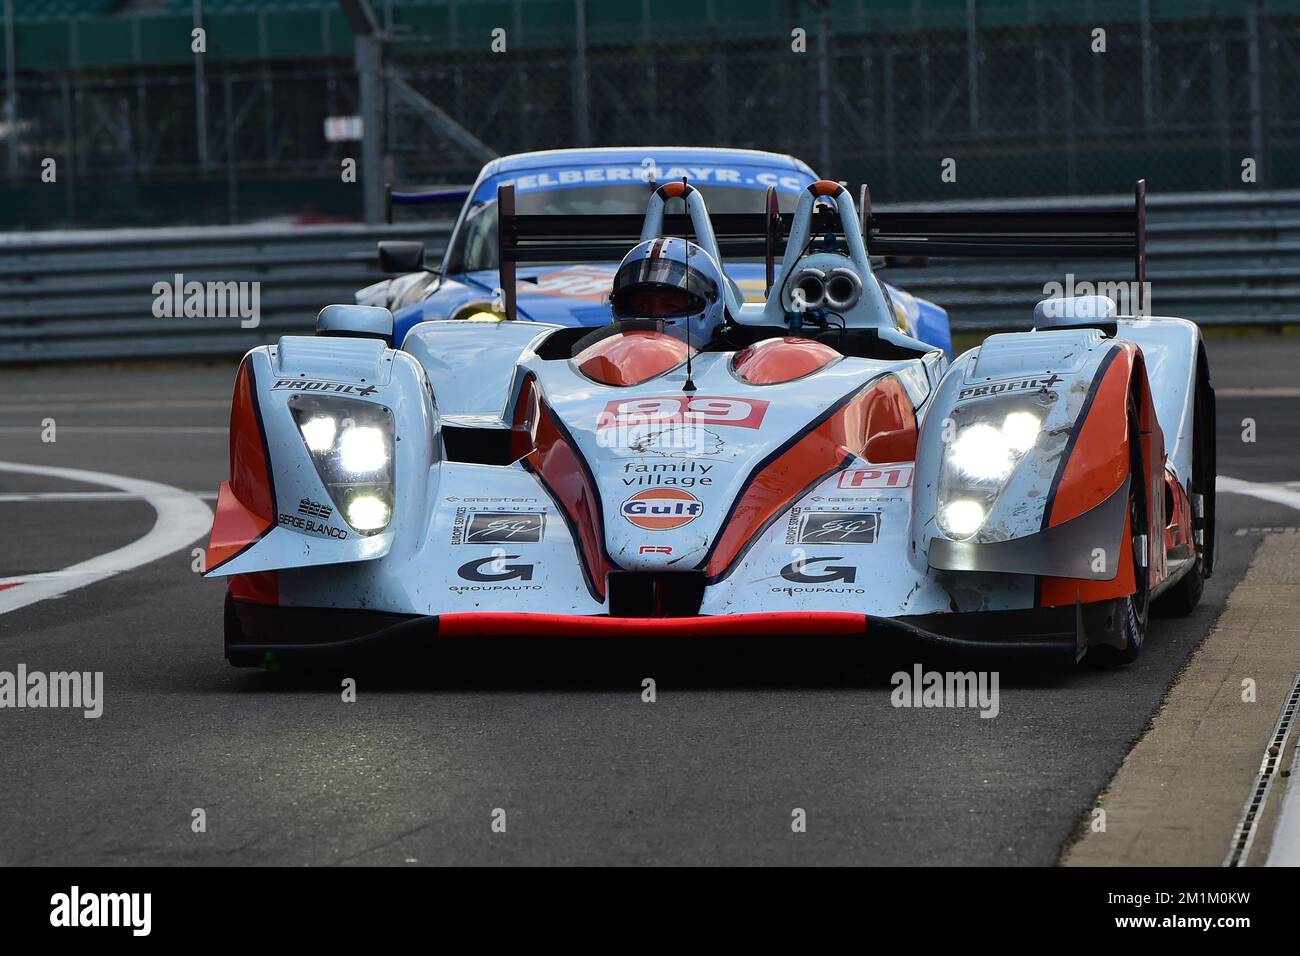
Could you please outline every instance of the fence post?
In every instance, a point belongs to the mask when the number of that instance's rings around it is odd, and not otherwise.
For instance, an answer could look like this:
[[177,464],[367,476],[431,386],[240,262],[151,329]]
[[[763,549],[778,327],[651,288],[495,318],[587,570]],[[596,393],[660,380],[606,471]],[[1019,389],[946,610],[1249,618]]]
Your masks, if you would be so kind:
[[967,0],[967,52],[969,124],[972,131],[977,131],[980,125],[978,49],[976,0]]
[[818,129],[819,139],[818,162],[818,175],[825,178],[830,176],[831,161],[830,148],[830,102],[831,98],[829,36],[831,28],[829,4],[822,4],[819,9],[818,48]]
[[587,52],[587,24],[585,0],[574,0],[575,28],[575,51],[576,55],[574,79],[575,146],[590,146],[590,112]]
[[1258,10],[1258,0],[1251,0],[1247,8],[1248,69],[1250,127],[1250,143],[1251,153],[1256,165],[1256,184],[1261,186],[1268,181],[1269,175],[1264,155],[1262,88],[1262,64]]
[[[206,173],[209,163],[207,136],[207,100],[204,61],[205,53],[193,53],[194,61],[195,121],[196,127],[196,147],[201,169]],[[193,28],[200,29],[203,25],[202,0],[193,0]]]
[[228,222],[234,225],[238,220],[238,196],[235,139],[235,123],[233,105],[233,85],[228,65],[223,71],[223,108],[225,131],[225,161],[227,173],[227,186]]
[[17,110],[15,17],[12,0],[4,0],[5,35],[6,90],[4,114],[6,126],[8,130],[8,173],[12,178],[18,174],[18,147]]
[[1146,136],[1150,140],[1154,117],[1153,77],[1151,38],[1150,0],[1142,0],[1140,10],[1141,74],[1143,114]]
[[383,96],[381,67],[381,39],[373,34],[355,36],[356,65],[359,77],[360,104],[362,116],[362,139],[361,176],[365,222],[369,224],[378,224],[384,221],[384,190],[385,174],[382,157],[384,130]]
[[66,156],[64,173],[62,177],[65,184],[65,205],[67,221],[71,224],[76,221],[76,185],[77,131],[71,74],[66,71],[60,76],[65,150]]

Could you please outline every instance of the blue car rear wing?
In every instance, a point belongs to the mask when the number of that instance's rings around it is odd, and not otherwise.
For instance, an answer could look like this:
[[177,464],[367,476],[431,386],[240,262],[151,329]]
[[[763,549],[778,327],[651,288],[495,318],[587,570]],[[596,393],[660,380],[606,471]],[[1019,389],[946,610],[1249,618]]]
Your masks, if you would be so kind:
[[419,188],[394,189],[391,184],[385,184],[385,218],[388,223],[393,223],[393,206],[461,204],[469,197],[472,186],[460,185]]

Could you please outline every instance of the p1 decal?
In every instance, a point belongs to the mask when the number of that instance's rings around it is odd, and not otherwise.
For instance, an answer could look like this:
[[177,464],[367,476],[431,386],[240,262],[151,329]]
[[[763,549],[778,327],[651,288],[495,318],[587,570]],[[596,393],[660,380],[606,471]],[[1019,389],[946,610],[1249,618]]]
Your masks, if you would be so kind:
[[873,544],[876,540],[880,524],[880,514],[876,512],[811,512],[803,515],[798,538],[799,543]]
[[645,530],[658,531],[672,530],[688,524],[703,512],[704,506],[694,495],[683,490],[669,487],[659,487],[638,492],[624,501],[620,509],[624,518],[632,524]]
[[850,469],[841,473],[838,480],[838,487],[843,489],[911,487],[913,475],[913,466],[910,462],[865,468]]
[[734,398],[717,396],[694,396],[678,395],[618,400],[609,402],[598,418],[596,429],[645,425],[689,424],[704,426],[726,426],[755,429],[761,426],[769,404],[767,400]]
[[801,584],[822,584],[835,582],[856,583],[856,567],[845,565],[828,565],[823,568],[814,568],[813,565],[819,565],[823,562],[839,561],[844,559],[835,555],[834,557],[805,558],[797,560],[783,567],[780,573],[785,580]]

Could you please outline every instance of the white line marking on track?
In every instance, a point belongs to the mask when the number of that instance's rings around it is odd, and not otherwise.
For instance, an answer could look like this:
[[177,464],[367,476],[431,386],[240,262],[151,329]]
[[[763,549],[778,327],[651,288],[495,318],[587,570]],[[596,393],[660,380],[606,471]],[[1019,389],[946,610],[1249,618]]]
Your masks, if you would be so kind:
[[[225,434],[230,430],[226,426],[78,426],[58,425],[59,433],[130,434],[156,435],[162,433],[221,434]],[[11,434],[30,434],[34,437],[40,434],[42,428],[38,425],[26,426],[0,426],[0,433]]]
[[[67,501],[117,501],[122,500],[131,501],[146,500],[143,495],[124,492],[30,492],[0,493],[0,503],[10,502]],[[209,501],[216,501],[217,493],[177,491],[171,494],[183,497],[191,497]],[[154,497],[167,497],[161,494]]]
[[1215,398],[1262,398],[1285,397],[1300,397],[1300,387],[1286,386],[1266,386],[1262,387],[1239,387],[1219,388],[1215,389]]
[[0,461],[0,471],[23,473],[110,487],[145,500],[155,511],[155,524],[144,536],[125,546],[57,571],[0,579],[0,615],[39,601],[60,596],[73,590],[135,568],[182,549],[205,535],[211,526],[213,512],[197,497],[174,487],[155,482],[87,470],[34,465]]
[[63,402],[8,404],[0,404],[0,412],[8,413],[29,412],[33,413],[144,409],[148,410],[169,409],[228,408],[231,403],[228,399],[136,399],[132,400],[98,400],[91,404],[76,402]]
[[1287,506],[1300,510],[1300,491],[1286,487],[1286,483],[1257,483],[1220,475],[1216,479],[1216,490],[1224,492],[1249,496],[1262,500]]

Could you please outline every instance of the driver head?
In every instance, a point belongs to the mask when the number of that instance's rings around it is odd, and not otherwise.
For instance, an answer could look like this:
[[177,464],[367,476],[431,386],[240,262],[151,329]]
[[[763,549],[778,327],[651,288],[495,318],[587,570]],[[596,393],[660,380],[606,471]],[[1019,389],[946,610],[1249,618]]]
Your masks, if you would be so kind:
[[680,238],[659,238],[641,242],[627,254],[616,272],[610,299],[615,319],[655,319],[663,321],[665,332],[681,339],[687,338],[687,327],[692,344],[701,345],[710,340],[723,323],[725,306],[721,291],[725,278],[713,257],[699,245]]

